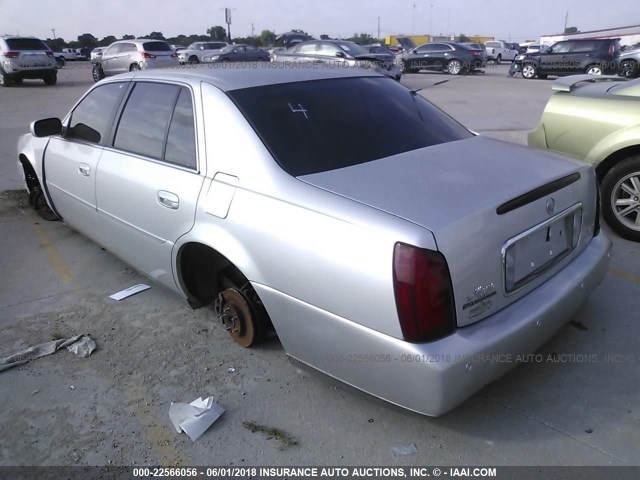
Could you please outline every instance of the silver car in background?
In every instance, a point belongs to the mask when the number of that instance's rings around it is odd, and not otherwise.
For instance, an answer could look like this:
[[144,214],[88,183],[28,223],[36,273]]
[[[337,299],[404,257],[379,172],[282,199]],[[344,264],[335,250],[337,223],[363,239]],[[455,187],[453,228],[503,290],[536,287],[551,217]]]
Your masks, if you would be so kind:
[[182,295],[193,308],[209,306],[237,344],[247,347],[274,330],[288,356],[388,402],[428,415],[441,415],[516,365],[518,356],[532,353],[574,315],[607,272],[610,240],[600,231],[595,173],[589,165],[557,155],[475,135],[424,99],[390,78],[365,69],[304,69],[261,63],[253,68],[138,71],[102,81],[89,90],[62,121],[55,118],[36,121],[18,143],[19,161],[33,205],[46,218],[58,217],[155,281]]
[[138,40],[125,40],[114,42],[104,50],[99,58],[92,59],[92,77],[96,83],[106,77],[130,71],[179,66],[178,56],[167,42],[162,40],[136,39]]
[[200,63],[204,61],[205,57],[210,57],[218,53],[222,49],[229,45],[225,42],[219,41],[212,41],[210,42],[197,42],[193,43],[186,48],[178,52],[178,57],[181,64],[190,63]]

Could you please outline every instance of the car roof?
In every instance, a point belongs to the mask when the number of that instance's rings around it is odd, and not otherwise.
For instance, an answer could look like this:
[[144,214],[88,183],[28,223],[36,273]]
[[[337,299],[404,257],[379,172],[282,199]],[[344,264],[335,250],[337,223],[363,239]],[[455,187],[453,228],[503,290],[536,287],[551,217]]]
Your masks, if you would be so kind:
[[368,69],[354,67],[350,68],[327,68],[311,69],[278,62],[236,62],[232,68],[223,63],[218,64],[198,65],[194,68],[182,69],[178,67],[162,69],[151,69],[117,75],[104,81],[108,83],[126,80],[136,80],[167,81],[188,83],[196,87],[202,82],[207,82],[225,91],[230,91],[248,88],[280,84],[330,79],[372,77],[386,78],[385,76]]
[[151,42],[155,42],[168,43],[164,40],[154,39],[133,39],[129,40],[119,40],[112,43],[111,45],[121,43],[127,43],[142,44]]

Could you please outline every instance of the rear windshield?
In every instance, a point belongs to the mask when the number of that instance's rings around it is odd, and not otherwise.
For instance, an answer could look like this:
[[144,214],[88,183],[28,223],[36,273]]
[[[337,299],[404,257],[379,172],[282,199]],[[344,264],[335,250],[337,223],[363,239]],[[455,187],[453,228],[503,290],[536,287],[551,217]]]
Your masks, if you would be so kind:
[[357,78],[335,79],[273,85],[230,91],[229,95],[241,110],[282,168],[293,176],[301,176],[355,165],[429,146],[471,137],[471,132],[418,95],[391,79],[372,77]]
[[16,39],[6,39],[7,44],[10,50],[50,50],[42,41],[38,39],[22,38]]
[[172,51],[170,46],[168,43],[164,42],[147,42],[142,45],[144,46],[143,47],[144,51],[151,52],[153,52]]

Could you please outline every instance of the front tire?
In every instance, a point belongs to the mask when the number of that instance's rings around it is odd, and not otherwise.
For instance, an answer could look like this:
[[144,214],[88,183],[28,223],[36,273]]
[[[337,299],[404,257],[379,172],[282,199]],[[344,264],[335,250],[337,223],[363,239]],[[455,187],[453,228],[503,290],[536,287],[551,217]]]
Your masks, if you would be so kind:
[[97,64],[94,64],[92,68],[92,77],[95,83],[105,78],[105,75],[101,66]]
[[620,75],[625,78],[634,78],[638,73],[638,63],[633,60],[626,60],[621,63],[620,68]]
[[496,64],[499,65],[501,64],[502,59],[501,55],[498,55],[496,58]]
[[198,57],[194,55],[195,56],[191,56],[188,60],[188,63],[192,64],[196,64],[200,63],[200,61]]
[[54,221],[58,219],[58,218],[54,211],[50,208],[42,191],[39,186],[33,188],[31,192],[30,199],[32,205],[39,216],[45,220],[50,221]]
[[141,70],[140,65],[138,63],[134,63],[130,66],[129,71],[132,72],[133,72]]
[[535,78],[537,74],[537,70],[536,66],[530,63],[522,65],[522,76],[526,79],[531,79]]
[[602,202],[602,213],[603,217],[610,227],[623,238],[634,241],[640,242],[640,156],[633,156],[618,163],[606,174],[601,184]]

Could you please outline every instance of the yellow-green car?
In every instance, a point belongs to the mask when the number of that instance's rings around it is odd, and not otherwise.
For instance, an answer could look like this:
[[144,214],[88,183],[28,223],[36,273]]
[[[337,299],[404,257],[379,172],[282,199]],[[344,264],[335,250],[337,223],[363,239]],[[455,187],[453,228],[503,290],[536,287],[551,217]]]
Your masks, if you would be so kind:
[[548,149],[573,156],[591,163],[595,167],[600,186],[602,215],[612,229],[625,238],[640,242],[640,79],[632,80],[611,76],[576,75],[555,80],[552,86],[554,91],[545,108],[539,126],[528,134],[528,146]]

